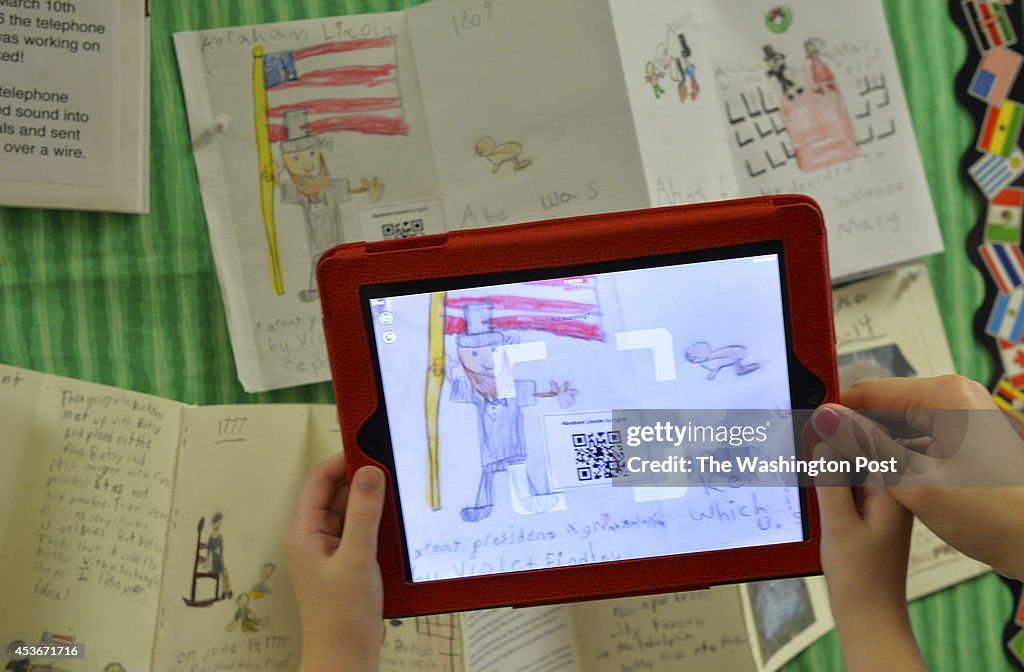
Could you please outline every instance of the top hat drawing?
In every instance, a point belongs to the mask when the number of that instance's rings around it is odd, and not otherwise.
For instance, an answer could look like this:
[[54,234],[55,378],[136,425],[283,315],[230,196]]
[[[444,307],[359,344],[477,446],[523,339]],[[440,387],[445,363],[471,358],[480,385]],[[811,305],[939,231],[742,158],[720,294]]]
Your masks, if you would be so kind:
[[680,33],[678,37],[681,47],[681,53],[683,57],[689,57],[692,53],[688,45],[684,34]]
[[284,112],[284,122],[286,133],[286,139],[281,142],[281,152],[293,152],[306,150],[318,146],[320,142],[318,136],[310,134],[308,130],[308,111],[304,109],[297,109]]
[[493,303],[481,303],[471,303],[464,306],[464,311],[466,326],[466,333],[456,337],[457,347],[479,348],[501,346],[507,341],[501,332],[492,329]]
[[784,60],[785,56],[780,53],[775,51],[771,45],[764,45],[763,47],[765,56],[765,60]]

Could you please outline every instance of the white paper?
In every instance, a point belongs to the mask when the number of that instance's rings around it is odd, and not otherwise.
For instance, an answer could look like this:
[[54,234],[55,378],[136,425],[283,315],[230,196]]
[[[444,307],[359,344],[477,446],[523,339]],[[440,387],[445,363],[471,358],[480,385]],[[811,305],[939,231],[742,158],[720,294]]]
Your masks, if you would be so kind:
[[647,0],[641,4],[628,0],[610,0],[621,63],[644,168],[651,206],[677,205],[731,198],[738,194],[726,132],[727,127],[721,123],[719,95],[716,87],[709,40],[715,38],[707,33],[702,21],[702,3],[698,0]]
[[[371,97],[400,97],[407,134],[387,135],[321,129],[310,134],[335,145],[319,145],[335,184],[321,209],[340,209],[343,230],[332,242],[373,239],[777,192],[808,192],[822,203],[828,228],[833,278],[846,278],[942,249],[881,7],[875,0],[854,11],[835,0],[791,6],[799,19],[784,35],[766,28],[764,7],[701,0],[591,3],[578,0],[434,0],[402,13],[356,16],[178,34],[176,39],[198,170],[240,378],[246,390],[257,391],[326,380],[330,376],[311,281],[312,255],[307,232],[323,223],[290,189],[280,153],[286,124],[271,115],[277,130],[267,151],[257,142],[252,50],[259,45],[269,55],[396,36],[397,94],[392,76]],[[849,122],[845,150],[793,142],[782,114],[781,89],[763,61],[766,45],[792,59],[789,71],[809,81],[788,107],[827,109]],[[275,180],[273,204],[261,203],[261,170]],[[363,178],[384,187],[356,194]],[[304,96],[286,99],[303,107]]]
[[[419,100],[419,88],[402,13],[387,13],[175,34],[175,38],[205,210],[227,312],[236,364],[243,387],[252,392],[322,381],[330,377],[313,268],[320,254],[336,244],[362,240],[373,229],[359,224],[374,219],[357,214],[360,209],[431,202],[438,196],[431,151]],[[266,91],[269,116],[256,113],[257,47],[280,68],[294,67],[293,78],[266,89],[271,67],[264,65],[261,81]],[[324,167],[316,173],[327,183],[321,186],[286,167],[283,147],[299,158],[303,152],[318,152]],[[259,157],[259,123],[269,123],[271,139],[268,159]],[[279,282],[274,283],[272,245],[278,246]],[[427,232],[441,231],[435,203]],[[285,116],[287,111],[307,111],[290,125]],[[269,173],[273,182],[272,193],[261,179]],[[383,186],[363,192],[364,182]],[[378,239],[388,234],[382,227]]]
[[467,228],[645,207],[648,203],[639,148],[630,121],[630,112],[608,4],[589,2],[436,0],[409,11],[409,20],[439,176],[451,228]]
[[828,228],[831,272],[835,282],[941,251],[942,243],[923,170],[881,2],[793,1],[784,8],[792,13],[792,23],[784,33],[768,29],[766,16],[775,3],[723,0],[705,3],[705,14],[716,70],[716,80],[723,105],[719,122],[728,128],[735,172],[741,195],[803,192],[820,201]]
[[148,20],[144,15],[145,3],[141,0],[22,3],[0,13],[0,204],[25,207],[53,207],[142,212],[148,208]]

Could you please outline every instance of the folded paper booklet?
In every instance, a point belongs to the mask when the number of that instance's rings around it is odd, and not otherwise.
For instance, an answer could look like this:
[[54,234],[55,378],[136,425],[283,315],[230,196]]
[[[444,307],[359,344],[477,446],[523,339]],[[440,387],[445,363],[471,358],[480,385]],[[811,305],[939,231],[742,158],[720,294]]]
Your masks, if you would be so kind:
[[297,670],[300,633],[297,611],[284,562],[282,540],[301,484],[312,466],[339,450],[335,407],[283,405],[193,407],[139,393],[0,365],[0,567],[0,590],[5,605],[0,611],[0,641],[74,643],[83,646],[85,659],[37,660],[33,670]]
[[0,206],[139,212],[148,212],[149,76],[149,24],[147,0],[8,0],[0,3]]
[[828,228],[833,279],[848,278],[942,250],[942,246],[880,0],[850,4],[802,0],[774,10],[737,1],[519,0],[513,5],[487,0],[434,0],[405,12],[359,15],[178,33],[175,40],[204,205],[242,386],[252,392],[326,380],[329,376],[312,267],[321,253],[341,242],[398,238],[449,230],[772,193],[808,193],[821,203]]

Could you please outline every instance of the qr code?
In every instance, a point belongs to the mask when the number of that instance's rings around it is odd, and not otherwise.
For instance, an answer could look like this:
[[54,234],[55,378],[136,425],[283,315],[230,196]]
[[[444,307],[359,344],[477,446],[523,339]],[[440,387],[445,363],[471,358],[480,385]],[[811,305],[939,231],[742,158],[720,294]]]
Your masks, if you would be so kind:
[[423,219],[417,219],[396,223],[382,224],[382,237],[387,240],[412,237],[422,235],[424,231]]
[[625,471],[625,465],[620,433],[616,431],[600,432],[572,434],[572,442],[576,458],[577,480],[582,481],[590,481],[602,479],[609,479],[623,475]]

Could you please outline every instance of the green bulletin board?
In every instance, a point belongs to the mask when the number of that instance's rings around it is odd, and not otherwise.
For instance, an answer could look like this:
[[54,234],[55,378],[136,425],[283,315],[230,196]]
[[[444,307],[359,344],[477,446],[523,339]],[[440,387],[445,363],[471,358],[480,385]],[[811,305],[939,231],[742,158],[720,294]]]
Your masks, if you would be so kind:
[[[57,211],[0,209],[0,362],[145,392],[194,404],[332,402],[328,383],[253,395],[244,393],[237,380],[192,157],[183,98],[171,37],[172,32],[325,16],[403,9],[417,2],[397,0],[153,0],[152,11],[151,215],[143,216]],[[976,134],[968,113],[957,105],[952,82],[967,53],[963,37],[949,18],[947,2],[884,1],[930,188],[948,251],[928,261],[951,348],[960,373],[987,382],[992,369],[988,356],[973,340],[971,322],[983,295],[982,277],[967,260],[964,240],[980,214],[980,198],[958,173],[959,158]],[[912,603],[911,616],[930,670],[1009,670],[999,636],[1011,608],[1009,592],[990,574]],[[842,669],[838,641],[832,632],[787,666],[786,671]]]

